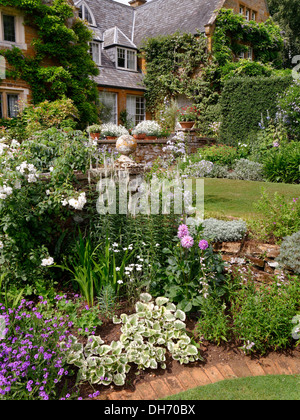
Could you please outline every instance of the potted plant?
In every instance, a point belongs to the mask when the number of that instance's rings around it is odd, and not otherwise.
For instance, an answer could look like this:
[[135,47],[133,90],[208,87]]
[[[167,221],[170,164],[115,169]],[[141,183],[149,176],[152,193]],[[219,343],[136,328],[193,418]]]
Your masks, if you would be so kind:
[[96,124],[89,126],[86,131],[88,132],[91,138],[95,139],[99,139],[101,132],[101,125],[97,124]]
[[144,135],[143,138],[150,139],[155,139],[160,135],[161,129],[160,125],[155,121],[151,120],[146,120],[139,123],[132,132],[133,136],[136,138],[142,138],[141,135]]
[[129,134],[128,130],[124,127],[123,126],[112,123],[101,124],[101,134],[107,138],[105,139],[115,139],[123,135],[127,135]]
[[178,111],[178,116],[177,118],[182,128],[189,129],[190,129],[194,126],[196,118],[197,118],[197,110],[195,106],[184,106],[186,107],[181,107]]

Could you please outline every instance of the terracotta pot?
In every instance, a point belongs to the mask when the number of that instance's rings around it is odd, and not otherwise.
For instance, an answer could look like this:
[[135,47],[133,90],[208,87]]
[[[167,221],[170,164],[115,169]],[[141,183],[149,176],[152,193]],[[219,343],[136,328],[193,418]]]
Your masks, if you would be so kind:
[[182,128],[186,129],[190,129],[194,126],[195,122],[193,121],[180,121],[180,124]]
[[117,136],[106,136],[106,139],[109,140],[113,140],[117,139]]
[[146,138],[146,134],[144,133],[140,133],[142,134],[135,134],[132,136],[136,139],[145,139]]
[[157,138],[157,136],[148,136],[147,134],[146,139],[149,140],[156,140]]
[[98,140],[100,136],[100,133],[90,133],[90,137],[93,139],[97,139]]

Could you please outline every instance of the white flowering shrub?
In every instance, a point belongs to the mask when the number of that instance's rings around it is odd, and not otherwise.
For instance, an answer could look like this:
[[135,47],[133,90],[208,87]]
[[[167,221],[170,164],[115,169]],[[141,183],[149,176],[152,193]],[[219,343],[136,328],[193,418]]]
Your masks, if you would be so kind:
[[161,132],[161,127],[156,121],[152,120],[146,120],[141,122],[133,129],[132,134],[145,134],[151,136],[159,136]]
[[50,129],[43,132],[37,133],[29,140],[24,140],[22,144],[8,138],[0,139],[0,236],[1,245],[0,254],[2,269],[9,272],[10,280],[22,284],[22,288],[36,282],[41,284],[41,281],[49,271],[47,267],[53,264],[53,253],[62,230],[63,225],[67,219],[75,215],[75,211],[83,210],[87,201],[86,192],[76,190],[74,180],[74,170],[80,170],[84,172],[89,166],[90,148],[86,138],[81,132],[73,131],[66,132],[55,129]]
[[185,320],[187,316],[165,297],[157,297],[154,302],[151,295],[147,293],[142,293],[135,307],[136,313],[130,315],[122,314],[119,318],[114,316],[113,323],[122,325],[120,341],[113,341],[107,346],[99,336],[91,336],[84,347],[74,336],[68,352],[67,363],[76,365],[79,369],[78,381],[87,380],[92,384],[99,384],[108,385],[112,383],[118,386],[125,385],[126,375],[134,363],[140,371],[148,368],[155,369],[159,367],[166,369],[166,355],[168,350],[173,359],[185,364],[196,361],[200,359],[198,348],[192,342],[186,331]]
[[203,237],[211,240],[215,242],[225,242],[238,241],[242,239],[245,235],[247,231],[247,226],[246,222],[237,220],[229,221],[225,221],[212,218],[204,220],[202,225],[204,229],[203,232]]
[[101,135],[104,136],[114,136],[119,137],[123,135],[127,135],[129,134],[128,130],[124,127],[123,126],[112,123],[105,123],[100,126],[101,130]]

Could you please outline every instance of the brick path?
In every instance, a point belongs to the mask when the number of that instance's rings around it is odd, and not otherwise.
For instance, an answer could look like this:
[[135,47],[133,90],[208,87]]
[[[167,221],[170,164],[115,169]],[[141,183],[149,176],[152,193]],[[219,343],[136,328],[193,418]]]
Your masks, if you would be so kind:
[[195,387],[217,382],[228,379],[243,377],[269,375],[288,374],[300,374],[300,359],[281,355],[277,357],[267,358],[269,357],[262,358],[257,361],[248,359],[242,362],[234,361],[227,363],[219,363],[211,366],[187,368],[182,370],[175,376],[168,374],[158,377],[153,377],[148,382],[142,381],[137,383],[134,391],[122,390],[113,392],[107,395],[109,400],[155,400],[181,392]]

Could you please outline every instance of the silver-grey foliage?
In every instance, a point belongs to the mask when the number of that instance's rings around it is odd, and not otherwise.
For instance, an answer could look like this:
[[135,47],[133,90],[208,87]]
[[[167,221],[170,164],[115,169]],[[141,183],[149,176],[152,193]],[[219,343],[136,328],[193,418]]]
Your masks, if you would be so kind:
[[247,231],[247,223],[241,220],[225,221],[212,218],[203,220],[203,225],[204,229],[202,235],[204,239],[212,240],[214,242],[232,242],[241,240],[245,235]]
[[297,274],[300,274],[300,230],[290,236],[285,237],[281,245],[280,250],[280,255],[275,260],[282,266],[292,271]]

